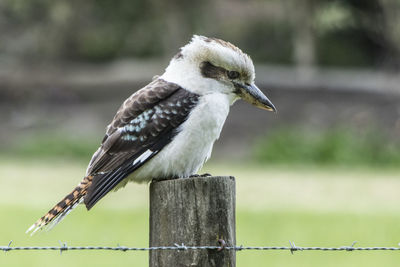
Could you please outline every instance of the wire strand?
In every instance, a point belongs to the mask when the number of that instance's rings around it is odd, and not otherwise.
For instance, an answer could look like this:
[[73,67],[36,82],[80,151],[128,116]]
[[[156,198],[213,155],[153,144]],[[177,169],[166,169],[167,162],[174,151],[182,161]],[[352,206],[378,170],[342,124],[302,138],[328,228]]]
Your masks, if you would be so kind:
[[351,246],[331,247],[308,247],[296,246],[293,242],[289,241],[290,246],[226,246],[225,241],[221,240],[224,242],[219,242],[221,246],[187,246],[182,243],[181,245],[177,244],[177,243],[172,246],[142,247],[127,247],[118,245],[113,247],[111,246],[69,246],[65,243],[60,242],[60,246],[25,246],[11,247],[12,242],[11,240],[7,246],[0,246],[0,250],[7,252],[11,251],[52,250],[60,251],[60,252],[76,250],[98,250],[121,251],[125,252],[130,251],[140,251],[163,250],[218,250],[216,251],[229,250],[241,251],[246,250],[286,250],[292,253],[296,251],[400,251],[400,247],[381,247],[377,246],[371,247],[356,247],[354,246],[356,242],[353,242]]

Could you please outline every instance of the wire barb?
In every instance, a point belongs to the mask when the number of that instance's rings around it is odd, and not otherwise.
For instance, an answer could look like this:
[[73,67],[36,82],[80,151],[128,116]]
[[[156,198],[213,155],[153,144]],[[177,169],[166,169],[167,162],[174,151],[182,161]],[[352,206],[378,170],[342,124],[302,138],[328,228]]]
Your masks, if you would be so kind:
[[60,255],[62,255],[62,253],[65,249],[65,251],[68,250],[68,247],[66,242],[62,243],[63,242],[59,241],[60,247]]
[[236,251],[240,251],[243,250],[243,245],[239,245],[241,246],[236,247]]
[[289,243],[291,247],[290,250],[290,251],[293,256],[294,252],[294,251],[301,250],[301,248],[296,247],[295,243],[290,241],[289,239]]
[[124,246],[120,246],[118,243],[117,246],[118,250],[120,250],[124,252],[125,252],[129,249],[128,248]]
[[216,250],[219,252],[225,249],[226,247],[226,243],[223,239],[219,239],[218,242],[218,244],[221,246]]
[[11,250],[12,248],[11,249],[11,245],[13,241],[12,239],[8,244],[9,245],[2,250],[5,252],[5,253]]
[[185,246],[183,242],[181,245],[180,245],[176,243],[174,244],[177,249],[180,250],[188,250],[188,247]]

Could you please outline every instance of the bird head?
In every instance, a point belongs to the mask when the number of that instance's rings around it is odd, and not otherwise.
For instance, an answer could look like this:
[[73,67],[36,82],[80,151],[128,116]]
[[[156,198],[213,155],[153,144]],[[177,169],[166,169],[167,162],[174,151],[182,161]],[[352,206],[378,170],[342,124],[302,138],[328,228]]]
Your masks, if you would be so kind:
[[232,103],[236,100],[240,98],[260,108],[267,110],[276,112],[276,108],[272,103],[255,84],[255,72],[253,63],[250,57],[237,47],[230,43],[219,39],[194,35],[190,43],[181,48],[178,54],[174,56],[162,77],[167,80],[178,84],[186,89],[198,94],[203,95],[217,92],[228,95]]

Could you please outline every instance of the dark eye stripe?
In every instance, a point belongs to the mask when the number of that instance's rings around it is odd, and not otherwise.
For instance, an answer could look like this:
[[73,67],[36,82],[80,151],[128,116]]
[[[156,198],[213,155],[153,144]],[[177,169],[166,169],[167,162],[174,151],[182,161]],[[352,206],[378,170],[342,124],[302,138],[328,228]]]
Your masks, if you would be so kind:
[[228,78],[234,80],[232,79],[236,79],[239,78],[240,74],[239,72],[235,71],[227,71],[227,74]]
[[219,79],[223,77],[225,75],[226,71],[224,68],[215,66],[209,62],[207,61],[200,63],[200,69],[202,76],[208,78]]

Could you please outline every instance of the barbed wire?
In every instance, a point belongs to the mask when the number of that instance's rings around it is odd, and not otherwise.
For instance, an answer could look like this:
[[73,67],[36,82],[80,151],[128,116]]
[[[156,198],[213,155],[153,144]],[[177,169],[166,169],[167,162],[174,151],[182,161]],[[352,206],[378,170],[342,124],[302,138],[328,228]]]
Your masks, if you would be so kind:
[[[356,241],[350,246],[332,247],[308,247],[296,246],[293,242],[289,241],[290,246],[227,246],[224,240],[218,240],[219,246],[187,246],[183,244],[178,244],[176,243],[172,246],[139,247],[132,247],[120,246],[118,243],[116,247],[104,246],[69,246],[65,243],[59,242],[61,246],[27,246],[11,247],[12,242],[11,240],[7,246],[0,246],[0,250],[7,252],[11,251],[50,250],[54,250],[62,252],[70,250],[98,250],[121,251],[125,252],[128,251],[141,251],[164,250],[216,250],[220,251],[225,250],[234,250],[238,251],[247,250],[286,250],[292,253],[296,251],[400,251],[400,247],[380,247],[376,246],[372,247],[355,247]],[[400,246],[399,242],[398,246]]]

